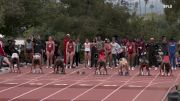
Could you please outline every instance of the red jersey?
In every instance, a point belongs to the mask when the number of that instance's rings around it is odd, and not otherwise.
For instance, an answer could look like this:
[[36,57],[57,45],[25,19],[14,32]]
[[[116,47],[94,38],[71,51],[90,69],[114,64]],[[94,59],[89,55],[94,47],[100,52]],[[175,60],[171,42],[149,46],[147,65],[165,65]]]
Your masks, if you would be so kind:
[[47,42],[47,51],[49,52],[53,51],[54,47],[54,43],[52,42]]
[[170,61],[168,54],[167,56],[164,56],[163,59],[164,64],[165,63],[169,63]]
[[105,43],[105,46],[106,52],[109,52],[107,53],[111,52],[111,45],[107,43]]
[[6,56],[6,55],[3,48],[2,44],[0,44],[0,56]]
[[66,65],[66,48],[68,41],[69,43],[70,38],[68,38],[67,35],[64,39],[64,62]]
[[67,47],[67,52],[71,53],[72,52],[74,51],[74,44],[73,43],[69,43]]
[[129,43],[127,46],[127,50],[128,54],[133,54],[134,52],[134,47],[133,43]]
[[104,52],[103,52],[99,54],[99,59],[97,60],[101,61],[104,61],[105,63],[106,59],[106,56]]

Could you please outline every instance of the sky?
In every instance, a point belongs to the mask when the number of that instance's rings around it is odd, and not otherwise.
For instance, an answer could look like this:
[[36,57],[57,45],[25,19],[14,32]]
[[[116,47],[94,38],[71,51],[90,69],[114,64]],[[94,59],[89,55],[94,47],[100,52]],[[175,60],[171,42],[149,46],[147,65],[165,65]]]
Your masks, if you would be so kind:
[[[149,0],[147,6],[147,13],[150,13],[151,11],[150,6],[151,4],[154,5],[153,13],[154,12],[159,14],[163,14],[164,10],[163,5],[160,0]],[[141,4],[142,13],[146,12],[145,11],[145,4],[144,0],[140,0],[140,2]],[[130,1],[135,1],[133,2],[139,1],[139,0],[127,0]],[[138,10],[139,12],[139,9]]]
[[[146,8],[147,8],[146,12],[149,13],[151,12],[150,5],[153,4],[154,6],[153,12],[160,14],[163,14],[164,13],[163,4],[162,5],[161,0],[149,0]],[[145,12],[145,4],[144,0],[129,0],[124,0],[126,1],[133,4],[133,3],[138,2],[139,4],[139,1],[140,1],[141,7],[141,13],[144,14]],[[119,2],[117,1],[122,1],[120,0],[110,0],[113,1],[115,3]],[[140,11],[140,6],[138,6],[138,14]]]

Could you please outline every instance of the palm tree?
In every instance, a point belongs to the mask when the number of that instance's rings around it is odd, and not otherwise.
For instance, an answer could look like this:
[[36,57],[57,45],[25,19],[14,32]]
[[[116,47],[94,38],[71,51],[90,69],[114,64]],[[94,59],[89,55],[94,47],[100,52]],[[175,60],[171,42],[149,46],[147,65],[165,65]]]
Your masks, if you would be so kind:
[[146,13],[146,7],[149,0],[144,0],[145,4],[145,15]]

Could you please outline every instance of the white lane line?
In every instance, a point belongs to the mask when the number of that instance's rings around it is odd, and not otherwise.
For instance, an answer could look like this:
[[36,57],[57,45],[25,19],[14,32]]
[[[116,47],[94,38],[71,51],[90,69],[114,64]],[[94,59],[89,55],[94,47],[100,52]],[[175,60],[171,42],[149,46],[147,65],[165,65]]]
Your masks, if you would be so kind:
[[102,86],[109,87],[116,87],[118,85],[104,85]]
[[79,84],[79,86],[92,86],[89,84]]
[[159,74],[158,72],[155,77],[151,80],[147,86],[144,86],[146,87],[142,89],[141,92],[140,92],[134,97],[132,101],[135,101],[147,88],[151,86],[150,85],[154,82],[152,81],[155,81]]
[[134,77],[135,79],[136,75],[138,75],[139,72],[137,73],[127,80],[124,84],[120,86],[109,94],[100,101],[103,101],[107,99],[120,89],[126,85],[127,85],[129,81],[131,81]]
[[153,83],[149,86],[157,85],[158,83],[158,85],[164,83],[164,84],[171,83],[173,82],[171,81],[164,81],[162,82]]
[[18,77],[24,76],[25,75],[29,73],[30,72],[28,72],[15,76],[13,76],[13,77],[0,82],[0,83],[4,83],[12,80]]
[[[7,101],[11,101],[23,96],[37,90],[49,85],[55,83],[59,81],[57,80],[55,80],[51,82],[44,85],[31,90],[20,95],[13,98]],[[58,78],[66,78],[67,76],[72,74],[81,69],[83,68],[81,68],[77,70],[70,73],[66,75],[64,75]]]
[[15,85],[19,83],[17,83],[3,83],[9,85]]
[[176,78],[176,79],[173,83],[172,85],[165,94],[162,99],[162,101],[165,101],[166,97],[170,91],[176,84],[180,77],[180,72],[177,77]]
[[56,86],[65,86],[69,84],[67,84],[53,84]]
[[81,82],[82,81],[85,82],[83,80],[87,78],[94,73],[90,73],[90,74],[86,76],[79,80],[82,80],[80,81],[78,81],[64,88],[59,90],[52,94],[40,100],[41,101],[43,101],[49,98],[50,97],[51,97],[67,89]]
[[140,88],[144,86],[132,85],[128,85],[128,87],[135,88]]
[[97,84],[84,92],[77,96],[70,101],[72,101],[76,100],[76,99],[90,91],[97,87],[101,85],[110,79],[115,75],[116,75],[116,71],[115,73],[100,83]]
[[43,85],[43,83],[29,83],[29,85]]
[[12,87],[10,87],[6,89],[0,90],[0,93],[4,92],[11,89],[18,87],[22,85],[27,84],[33,81],[35,81],[39,78],[46,76],[51,73],[53,72],[51,72],[40,76],[38,76],[31,80],[20,84]]

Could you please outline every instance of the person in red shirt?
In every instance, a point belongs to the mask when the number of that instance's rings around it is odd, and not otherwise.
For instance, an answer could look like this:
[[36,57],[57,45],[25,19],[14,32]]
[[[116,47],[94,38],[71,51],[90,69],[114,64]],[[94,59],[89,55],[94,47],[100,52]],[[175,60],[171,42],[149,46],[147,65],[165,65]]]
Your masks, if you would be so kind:
[[52,66],[53,59],[55,48],[55,44],[52,37],[50,36],[49,35],[48,41],[46,43],[46,49],[47,63],[46,61],[47,65],[47,69],[49,66]]
[[73,60],[75,52],[75,44],[72,39],[70,39],[66,46],[66,69],[68,66],[68,62],[70,62],[70,67],[69,65],[70,69],[71,69],[73,65]]
[[68,41],[69,43],[70,38],[70,34],[67,34],[64,38],[64,64],[66,64],[66,48]]
[[172,74],[172,71],[170,63],[170,58],[168,53],[167,51],[163,57],[163,60],[161,65],[160,72],[161,75],[165,75],[166,74],[168,76]]
[[2,38],[0,38],[0,67],[1,67],[3,62],[7,63],[9,66],[11,70],[10,72],[12,72],[12,67],[11,63],[7,57],[6,58],[6,53],[4,52],[3,45],[4,47],[2,40]]
[[127,51],[128,61],[130,65],[132,71],[133,69],[134,71],[133,63],[134,65],[134,59],[135,49],[135,45],[133,41],[131,39],[128,43],[127,41],[126,48],[127,46]]
[[[106,76],[107,74],[106,61],[106,57],[105,50],[103,49],[101,49],[99,53],[98,59],[98,63],[99,65],[97,69],[96,67],[96,72],[95,73],[97,74],[102,74],[101,71],[102,66],[103,67],[105,71]],[[100,73],[98,73],[98,72],[99,72]]]

